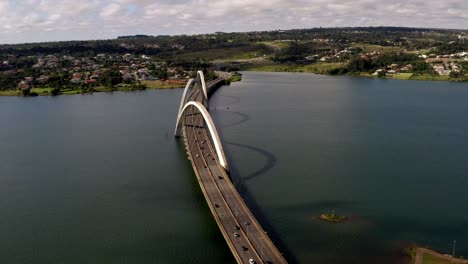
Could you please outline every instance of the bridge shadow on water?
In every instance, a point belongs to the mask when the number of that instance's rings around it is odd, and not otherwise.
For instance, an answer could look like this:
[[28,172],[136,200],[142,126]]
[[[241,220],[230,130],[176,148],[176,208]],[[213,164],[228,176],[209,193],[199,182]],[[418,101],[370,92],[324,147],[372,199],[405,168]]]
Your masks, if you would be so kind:
[[223,112],[227,113],[234,114],[240,117],[240,119],[231,123],[219,126],[222,128],[226,128],[234,126],[239,125],[246,122],[250,120],[250,116],[244,113],[233,111],[220,110],[215,108],[214,110],[219,112]]
[[[278,249],[283,255],[287,262],[293,264],[299,263],[296,257],[283,240],[278,232],[277,233],[265,214],[257,203],[254,196],[249,191],[244,182],[262,175],[274,167],[277,160],[275,155],[262,148],[249,145],[223,141],[226,144],[257,152],[266,157],[267,161],[263,166],[244,177],[242,177],[229,155],[229,152],[226,152],[228,163],[230,167],[230,172],[228,173],[233,183],[246,204],[264,230],[268,232],[268,235]],[[207,225],[204,228],[216,243],[220,245],[225,244],[224,239],[218,229],[217,225],[213,218],[204,198],[203,194],[199,188],[193,194],[203,212],[202,217]],[[186,150],[184,145],[183,140],[177,140],[177,147],[187,156]],[[199,187],[199,184],[195,177],[190,176],[189,179],[192,185]],[[226,248],[217,248],[223,251],[222,257],[226,259]],[[187,164],[187,170],[193,171],[189,161]],[[219,134],[222,140],[222,134],[218,131]]]
[[223,104],[226,106],[230,106],[238,103],[239,101],[240,103],[240,98],[235,96],[227,95],[217,95],[220,97],[228,98],[232,99],[232,101],[227,103],[228,104]]
[[[264,174],[275,166],[277,162],[276,156],[272,153],[264,149],[254,146],[238,143],[224,141],[224,138],[222,132],[219,128],[226,128],[242,124],[250,120],[250,116],[244,113],[229,110],[229,106],[236,104],[241,100],[237,97],[233,96],[224,96],[233,99],[224,106],[211,106],[210,108],[212,113],[216,111],[234,114],[240,117],[237,121],[218,127],[217,131],[223,145],[229,144],[236,147],[244,148],[247,150],[254,151],[260,154],[266,158],[266,163],[243,178],[240,174],[235,164],[230,157],[229,152],[225,150],[226,159],[230,169],[229,173],[228,173],[235,187],[252,213],[263,229],[267,232],[269,237],[278,249],[283,255],[287,262],[292,264],[299,263],[297,258],[287,246],[279,233],[275,231],[273,226],[255,199],[254,195],[250,192],[244,182],[255,178]],[[215,124],[222,124],[216,114],[211,116]],[[219,236],[215,236],[215,239],[219,240]],[[210,94],[214,92],[214,90],[210,90]],[[211,216],[211,222],[214,220]],[[197,199],[201,199],[200,195]],[[206,206],[206,200],[204,204]]]
[[230,142],[225,142],[225,144],[227,144],[239,147],[256,152],[265,157],[266,161],[264,165],[258,169],[247,175],[243,177],[242,176],[242,180],[247,181],[262,175],[274,167],[276,166],[277,160],[276,156],[272,153],[268,151],[265,149],[245,144],[236,143]]
[[[277,160],[276,156],[267,150],[256,146],[226,141],[223,135],[221,128],[226,128],[242,124],[250,120],[250,116],[241,112],[229,110],[229,106],[236,104],[240,101],[240,98],[234,96],[218,95],[221,97],[227,97],[233,100],[222,106],[219,105],[211,107],[212,112],[221,112],[224,114],[233,114],[239,116],[241,119],[228,124],[219,126],[218,133],[223,145],[230,145],[246,149],[248,151],[254,151],[265,157],[266,161],[262,166],[245,176],[240,175],[239,171],[230,156],[228,149],[224,149],[227,161],[229,165],[229,175],[234,185],[248,207],[259,223],[266,232],[274,244],[283,255],[287,262],[293,264],[299,263],[298,259],[285,243],[280,234],[276,231],[271,223],[256,201],[254,195],[250,192],[245,184],[245,182],[260,176],[275,167]],[[211,116],[214,120],[215,124],[222,124],[222,120],[216,114]]]
[[241,176],[237,168],[230,157],[229,152],[225,152],[229,166],[229,175],[233,183],[246,204],[259,223],[266,232],[274,244],[283,255],[287,262],[292,264],[299,263],[297,258],[288,247],[278,232],[276,232],[273,226],[255,199],[254,195],[250,192],[244,182],[259,176],[263,174],[275,166],[276,162],[276,158],[272,153],[260,148],[248,145],[222,141],[226,144],[244,148],[258,152],[267,157],[267,161],[265,165],[244,177]]

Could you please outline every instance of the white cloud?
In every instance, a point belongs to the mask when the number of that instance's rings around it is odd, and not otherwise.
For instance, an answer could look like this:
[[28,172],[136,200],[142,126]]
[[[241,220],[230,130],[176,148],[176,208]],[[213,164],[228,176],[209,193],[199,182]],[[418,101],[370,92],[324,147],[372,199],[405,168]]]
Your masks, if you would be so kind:
[[120,5],[115,3],[112,3],[104,7],[100,13],[100,16],[104,18],[108,18],[113,16],[117,14],[121,9],[121,7]]
[[138,34],[188,34],[221,31],[244,31],[298,28],[348,26],[376,26],[387,25],[398,26],[452,28],[468,28],[468,0],[415,0],[411,1],[395,0],[390,3],[386,0],[222,0],[215,1],[207,0],[35,0],[16,1],[12,0],[0,0],[0,42],[40,41],[74,39],[113,38],[119,35]]

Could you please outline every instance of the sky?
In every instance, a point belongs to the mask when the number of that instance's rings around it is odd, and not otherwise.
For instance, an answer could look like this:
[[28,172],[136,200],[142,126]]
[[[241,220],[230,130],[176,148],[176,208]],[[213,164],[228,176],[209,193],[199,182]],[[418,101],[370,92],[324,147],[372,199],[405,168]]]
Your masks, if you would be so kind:
[[68,40],[107,39],[125,35],[145,34],[150,35],[170,35],[211,33],[219,31],[228,32],[238,32],[283,29],[323,27],[366,26],[391,26],[468,29],[468,0],[214,0],[210,1],[204,0],[0,0],[0,44]]

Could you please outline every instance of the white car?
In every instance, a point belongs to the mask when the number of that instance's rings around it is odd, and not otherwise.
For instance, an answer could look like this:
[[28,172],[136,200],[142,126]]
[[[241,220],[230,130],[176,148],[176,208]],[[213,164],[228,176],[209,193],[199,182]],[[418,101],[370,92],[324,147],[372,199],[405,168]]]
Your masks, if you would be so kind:
[[255,264],[256,263],[251,257],[249,260],[249,264]]

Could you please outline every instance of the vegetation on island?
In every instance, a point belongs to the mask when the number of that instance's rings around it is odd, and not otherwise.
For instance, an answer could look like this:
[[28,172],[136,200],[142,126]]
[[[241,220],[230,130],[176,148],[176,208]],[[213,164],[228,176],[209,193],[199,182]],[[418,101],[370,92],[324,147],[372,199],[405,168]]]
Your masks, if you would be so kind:
[[334,213],[334,211],[331,213],[329,213],[321,214],[319,218],[322,220],[330,222],[337,223],[341,222],[347,219],[347,217],[340,215]]
[[[357,27],[355,28],[322,28],[235,33],[216,32],[212,34],[168,36],[148,36],[144,35],[126,36],[108,40],[73,41],[0,45],[0,95],[21,95],[30,96],[48,94],[88,93],[101,91],[154,89],[161,88],[180,87],[201,68],[205,71],[207,79],[214,78],[214,70],[229,71],[250,70],[311,72],[320,74],[349,75],[399,79],[468,81],[468,30],[427,29],[392,27]],[[232,82],[240,77],[232,76]]]

